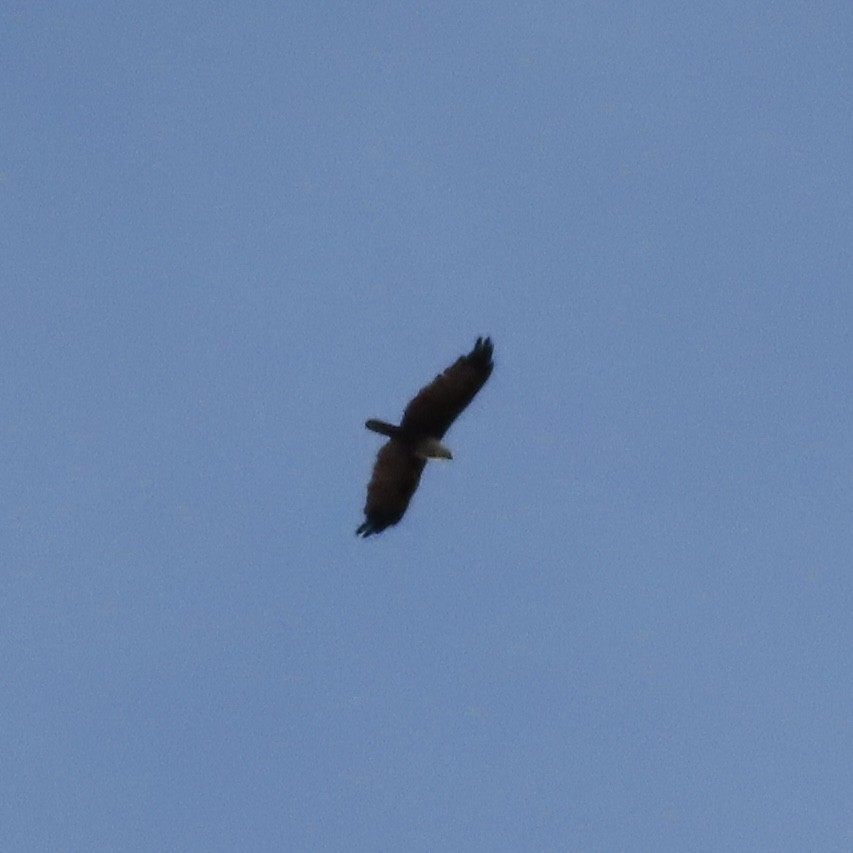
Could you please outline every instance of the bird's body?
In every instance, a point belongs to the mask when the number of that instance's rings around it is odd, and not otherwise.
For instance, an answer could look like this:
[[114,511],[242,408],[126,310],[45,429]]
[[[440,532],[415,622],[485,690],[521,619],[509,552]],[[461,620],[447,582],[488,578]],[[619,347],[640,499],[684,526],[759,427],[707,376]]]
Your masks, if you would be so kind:
[[493,369],[493,347],[490,338],[478,338],[472,351],[458,359],[417,394],[407,406],[399,427],[373,418],[365,423],[366,428],[384,435],[389,439],[379,451],[369,485],[364,520],[356,532],[365,537],[378,533],[401,520],[417,487],[427,459],[432,458],[452,458],[450,451],[441,443],[441,439],[459,414],[464,410],[489,377]]

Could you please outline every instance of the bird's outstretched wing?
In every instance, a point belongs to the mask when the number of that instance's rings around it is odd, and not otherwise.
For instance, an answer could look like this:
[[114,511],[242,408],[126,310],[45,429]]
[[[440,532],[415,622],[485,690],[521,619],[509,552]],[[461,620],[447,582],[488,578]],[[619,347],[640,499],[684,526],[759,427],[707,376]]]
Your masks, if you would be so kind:
[[395,524],[402,518],[417,487],[426,461],[414,455],[412,448],[401,442],[392,439],[383,445],[377,456],[371,479],[368,486],[366,503],[364,508],[365,520],[357,529],[357,534],[367,537]]
[[427,436],[440,439],[487,381],[493,370],[493,346],[490,338],[478,338],[474,347],[469,353],[460,357],[430,383],[420,390],[406,408],[400,426],[404,433],[413,436]]

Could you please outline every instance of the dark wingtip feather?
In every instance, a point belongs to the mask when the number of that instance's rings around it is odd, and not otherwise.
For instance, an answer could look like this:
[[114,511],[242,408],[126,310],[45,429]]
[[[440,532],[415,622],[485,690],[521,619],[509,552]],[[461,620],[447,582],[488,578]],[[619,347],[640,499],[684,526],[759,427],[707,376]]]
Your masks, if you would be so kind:
[[379,532],[374,521],[370,519],[366,519],[355,531],[357,536],[361,536],[362,538],[366,538]]
[[469,354],[469,358],[474,358],[487,362],[491,361],[493,354],[493,344],[491,338],[487,336],[485,337],[481,336],[477,338],[473,351]]

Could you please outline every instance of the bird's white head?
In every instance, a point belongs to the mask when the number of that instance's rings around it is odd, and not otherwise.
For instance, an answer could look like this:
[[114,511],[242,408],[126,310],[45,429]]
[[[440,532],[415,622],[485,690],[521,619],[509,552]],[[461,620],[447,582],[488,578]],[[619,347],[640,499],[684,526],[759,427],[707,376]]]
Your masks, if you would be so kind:
[[445,459],[452,460],[453,457],[451,451],[436,438],[426,438],[417,446],[416,455],[424,459]]

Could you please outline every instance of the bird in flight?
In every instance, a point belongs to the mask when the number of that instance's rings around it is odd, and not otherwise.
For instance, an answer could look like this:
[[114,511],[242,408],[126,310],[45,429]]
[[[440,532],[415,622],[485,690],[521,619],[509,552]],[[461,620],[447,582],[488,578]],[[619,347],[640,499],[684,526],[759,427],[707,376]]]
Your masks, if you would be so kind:
[[367,490],[367,500],[364,508],[365,520],[355,531],[365,538],[398,523],[402,518],[417,487],[427,459],[434,458],[453,459],[450,450],[442,444],[441,440],[451,425],[473,399],[493,372],[493,346],[489,337],[479,337],[471,351],[459,358],[419,392],[407,405],[399,426],[374,419],[366,420],[365,427],[390,439],[379,450]]

